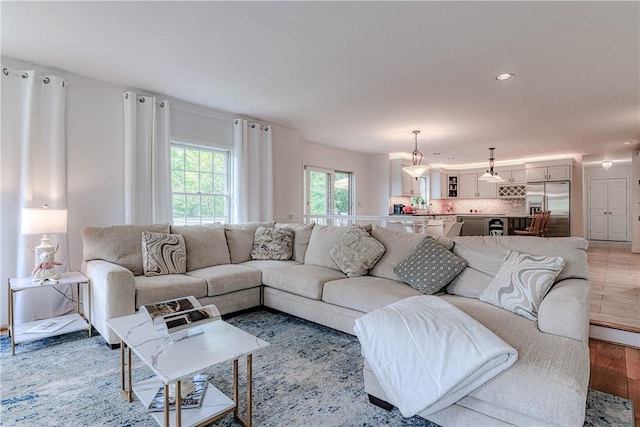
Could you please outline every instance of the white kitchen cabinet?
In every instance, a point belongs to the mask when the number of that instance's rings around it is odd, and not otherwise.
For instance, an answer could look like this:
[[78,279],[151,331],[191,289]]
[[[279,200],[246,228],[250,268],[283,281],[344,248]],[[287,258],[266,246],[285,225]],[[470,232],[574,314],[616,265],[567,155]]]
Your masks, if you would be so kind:
[[458,192],[460,198],[496,198],[496,190],[495,183],[486,181],[482,181],[478,179],[484,173],[460,173],[459,178]]
[[526,169],[526,182],[552,181],[571,180],[572,171],[572,167],[568,165],[558,165],[560,166],[531,167]]
[[394,159],[390,161],[390,196],[400,196],[415,197],[420,196],[420,186],[419,179],[417,180],[407,173],[403,171],[403,167],[410,166],[412,162],[402,159]]
[[510,184],[525,183],[527,182],[526,171],[524,167],[519,168],[509,167],[503,167],[499,168],[495,168],[499,176],[505,180],[504,184]]
[[438,169],[432,170],[430,175],[429,184],[430,198],[435,200],[448,198],[448,181],[447,175],[444,170]]

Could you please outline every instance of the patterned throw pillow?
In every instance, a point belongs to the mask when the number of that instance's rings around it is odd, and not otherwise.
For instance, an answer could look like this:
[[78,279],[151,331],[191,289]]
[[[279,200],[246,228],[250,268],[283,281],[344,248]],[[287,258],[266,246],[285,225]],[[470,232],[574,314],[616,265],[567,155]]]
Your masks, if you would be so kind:
[[421,292],[428,295],[433,295],[442,289],[458,275],[467,265],[465,260],[457,256],[438,243],[432,238],[428,236],[400,263],[394,267],[395,274],[412,287]]
[[499,270],[487,288],[480,294],[479,299],[490,304],[506,309],[531,320],[537,320],[538,309],[541,302],[554,283],[556,278],[564,266],[564,258],[531,255],[509,250]]
[[295,234],[293,228],[283,227],[258,227],[255,233],[254,242],[251,254],[252,260],[290,260],[293,254],[294,236]]
[[143,270],[145,276],[155,276],[173,274],[182,274],[186,273],[186,246],[183,236],[179,234],[172,234],[143,231],[142,237]]
[[384,253],[385,249],[384,245],[371,236],[365,229],[358,227],[354,227],[343,234],[330,251],[330,257],[347,277],[353,277],[366,275],[369,269],[371,269]]

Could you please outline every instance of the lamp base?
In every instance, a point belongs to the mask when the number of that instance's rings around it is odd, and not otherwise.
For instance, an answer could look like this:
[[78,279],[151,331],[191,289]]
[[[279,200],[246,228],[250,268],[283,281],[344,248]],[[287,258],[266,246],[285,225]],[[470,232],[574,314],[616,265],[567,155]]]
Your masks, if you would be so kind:
[[49,239],[46,234],[42,237],[40,245],[34,248],[35,262],[35,267],[32,273],[32,281],[42,283],[48,279],[54,279],[59,275],[55,268],[55,265],[62,265],[55,261],[55,254],[58,248],[53,246],[49,243]]

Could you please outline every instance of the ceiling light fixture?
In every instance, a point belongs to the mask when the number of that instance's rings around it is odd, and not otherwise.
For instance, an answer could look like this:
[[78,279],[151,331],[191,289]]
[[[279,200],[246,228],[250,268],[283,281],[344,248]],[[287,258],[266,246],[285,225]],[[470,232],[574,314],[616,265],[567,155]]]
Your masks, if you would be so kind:
[[416,179],[416,180],[430,169],[430,165],[420,165],[423,158],[422,152],[418,151],[417,142],[417,136],[420,132],[420,130],[413,130],[414,137],[415,147],[412,153],[412,165],[407,167],[403,168],[403,171],[407,173]]
[[477,179],[483,181],[496,182],[504,182],[505,180],[499,176],[497,172],[494,172],[494,153],[495,147],[488,148],[490,152],[489,163],[489,170],[484,174]]
[[625,145],[630,145],[634,144],[634,141],[627,141],[622,143]]
[[606,160],[601,163],[601,164],[604,169],[608,171],[612,166],[613,164],[613,162],[609,160]]
[[501,74],[495,77],[495,79],[501,81],[508,80],[515,77],[515,74],[511,73],[503,73],[505,74]]

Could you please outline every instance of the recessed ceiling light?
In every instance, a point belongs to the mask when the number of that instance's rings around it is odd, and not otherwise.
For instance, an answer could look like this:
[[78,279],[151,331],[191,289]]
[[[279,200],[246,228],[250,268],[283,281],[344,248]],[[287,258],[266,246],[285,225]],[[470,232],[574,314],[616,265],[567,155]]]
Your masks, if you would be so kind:
[[502,81],[510,79],[515,77],[515,74],[511,73],[503,73],[505,74],[501,74],[495,77],[496,80]]
[[442,154],[438,152],[434,152],[433,154],[434,156],[438,156]]

